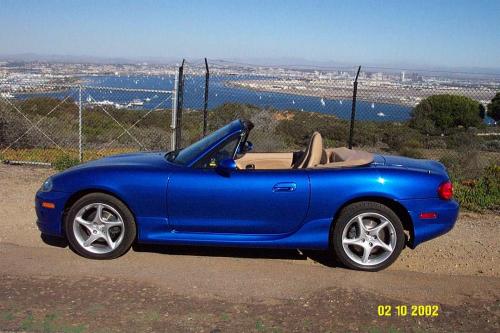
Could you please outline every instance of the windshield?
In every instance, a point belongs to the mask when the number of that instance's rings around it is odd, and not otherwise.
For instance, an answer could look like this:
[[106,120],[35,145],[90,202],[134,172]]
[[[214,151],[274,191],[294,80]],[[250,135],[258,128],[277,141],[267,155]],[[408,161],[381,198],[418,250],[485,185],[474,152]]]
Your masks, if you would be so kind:
[[166,155],[167,160],[171,162],[175,162],[177,164],[186,165],[195,160],[198,156],[224,137],[234,132],[236,128],[235,129],[235,125],[239,123],[239,121],[235,121],[213,132],[200,140],[185,148],[181,150],[172,151]]

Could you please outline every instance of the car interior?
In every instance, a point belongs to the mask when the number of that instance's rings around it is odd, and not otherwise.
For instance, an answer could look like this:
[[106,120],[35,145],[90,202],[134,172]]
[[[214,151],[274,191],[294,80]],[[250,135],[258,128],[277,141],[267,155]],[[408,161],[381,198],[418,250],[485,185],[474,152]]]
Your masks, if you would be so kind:
[[303,151],[296,152],[270,153],[256,153],[249,152],[238,156],[235,161],[239,169],[286,169],[309,168],[336,168],[361,166],[369,164],[373,161],[373,154],[368,152],[353,150],[345,147],[335,148],[324,148],[322,138],[320,133],[314,132],[311,137],[307,148]]

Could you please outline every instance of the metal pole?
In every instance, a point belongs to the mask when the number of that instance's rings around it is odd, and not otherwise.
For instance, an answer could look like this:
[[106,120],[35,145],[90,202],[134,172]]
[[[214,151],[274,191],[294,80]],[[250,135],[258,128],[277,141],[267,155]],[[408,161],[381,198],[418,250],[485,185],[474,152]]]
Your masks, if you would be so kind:
[[209,69],[208,65],[207,58],[205,58],[206,75],[205,76],[205,87],[204,100],[203,121],[203,136],[206,136],[207,132],[208,122],[208,109],[207,111],[208,103],[209,82]]
[[80,84],[79,89],[79,161],[82,162],[83,160],[83,155],[82,136],[82,87]]
[[348,145],[349,149],[352,149],[353,136],[354,132],[354,126],[356,107],[357,88],[358,82],[358,77],[360,72],[361,66],[359,66],[357,72],[354,82],[353,94],[352,105],[351,116],[350,125],[349,140]]
[[176,143],[175,149],[180,149],[182,142],[182,119],[183,99],[184,77],[183,73],[184,65],[185,60],[183,59],[182,63],[178,70],[177,91],[177,102],[176,115],[176,119],[175,132],[176,130],[175,139],[175,145]]
[[171,132],[171,150],[175,150],[176,148],[176,128],[177,104],[177,100],[178,88],[177,90],[178,82],[178,72],[175,73],[175,78],[172,95],[172,105],[171,126],[170,124]]

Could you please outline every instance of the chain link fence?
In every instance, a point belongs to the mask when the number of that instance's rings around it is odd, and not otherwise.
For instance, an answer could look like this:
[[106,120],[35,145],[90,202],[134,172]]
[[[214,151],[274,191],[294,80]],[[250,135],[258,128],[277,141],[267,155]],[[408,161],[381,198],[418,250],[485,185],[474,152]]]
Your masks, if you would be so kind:
[[[86,161],[113,154],[134,151],[166,150],[170,141],[169,129],[171,116],[172,90],[118,87],[124,83],[118,78],[105,78],[109,86],[83,85],[57,85],[17,86],[9,91],[4,88],[0,97],[0,160],[17,163],[51,164],[63,163],[70,164],[82,161]],[[128,84],[138,82],[143,78],[136,78],[134,82],[127,79]]]

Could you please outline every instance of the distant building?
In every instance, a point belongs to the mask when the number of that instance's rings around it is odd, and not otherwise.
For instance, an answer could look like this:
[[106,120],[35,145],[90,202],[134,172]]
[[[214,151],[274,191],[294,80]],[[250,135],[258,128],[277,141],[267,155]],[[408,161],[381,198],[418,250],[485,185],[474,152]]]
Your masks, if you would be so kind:
[[405,82],[405,71],[401,71],[400,77],[400,81],[403,82]]

